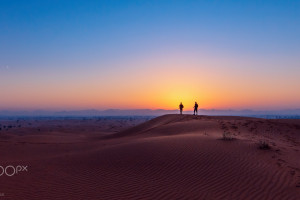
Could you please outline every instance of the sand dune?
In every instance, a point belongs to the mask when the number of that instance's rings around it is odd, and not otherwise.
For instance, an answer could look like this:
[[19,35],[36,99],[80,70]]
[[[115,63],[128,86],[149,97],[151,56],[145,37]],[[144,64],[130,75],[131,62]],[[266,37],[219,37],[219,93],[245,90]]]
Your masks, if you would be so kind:
[[[235,117],[222,117],[179,115],[165,115],[146,122],[133,127],[123,122],[123,129],[118,127],[118,132],[112,131],[108,132],[107,126],[113,126],[113,122],[101,129],[100,122],[94,122],[95,132],[91,133],[90,129],[86,126],[87,132],[78,126],[74,129],[70,120],[65,131],[58,130],[51,132],[43,131],[18,135],[18,129],[6,132],[1,131],[0,147],[1,165],[28,165],[28,172],[22,172],[11,177],[5,176],[0,177],[0,191],[5,199],[300,199],[300,120],[269,120],[253,118]],[[271,146],[271,150],[262,150],[258,148],[258,144],[262,139]],[[235,139],[228,141],[222,140],[223,131],[228,132]]]

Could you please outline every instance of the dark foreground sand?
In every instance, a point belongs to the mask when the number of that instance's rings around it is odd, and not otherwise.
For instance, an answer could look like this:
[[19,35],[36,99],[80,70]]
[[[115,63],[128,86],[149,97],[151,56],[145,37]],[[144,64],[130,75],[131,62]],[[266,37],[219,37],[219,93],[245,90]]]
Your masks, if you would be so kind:
[[[142,121],[128,120],[94,120],[87,122],[76,120],[48,120],[41,122],[19,121],[16,126],[7,130],[2,128],[0,132],[0,166],[28,166],[26,170],[10,176],[3,174],[0,178],[0,199],[141,199],[300,199],[300,120],[272,120],[238,117],[219,117],[180,115],[165,115],[135,126]],[[271,150],[262,150],[258,148],[258,143],[263,140],[271,146]],[[223,131],[230,133],[234,140],[222,140]],[[2,121],[2,126],[7,123]]]

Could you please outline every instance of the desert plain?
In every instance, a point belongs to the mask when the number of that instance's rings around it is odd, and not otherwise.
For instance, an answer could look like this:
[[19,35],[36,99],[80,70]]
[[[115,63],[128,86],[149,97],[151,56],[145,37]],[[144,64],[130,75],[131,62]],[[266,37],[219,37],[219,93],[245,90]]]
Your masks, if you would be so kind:
[[[179,115],[173,114],[156,117],[104,117],[70,118],[28,118],[0,119],[0,164],[4,170],[0,171],[0,199],[105,199],[109,200],[118,199],[257,199],[300,199],[300,119],[268,119],[228,116],[207,116]],[[5,170],[6,166],[26,166],[26,170],[15,172],[13,168],[9,167]]]

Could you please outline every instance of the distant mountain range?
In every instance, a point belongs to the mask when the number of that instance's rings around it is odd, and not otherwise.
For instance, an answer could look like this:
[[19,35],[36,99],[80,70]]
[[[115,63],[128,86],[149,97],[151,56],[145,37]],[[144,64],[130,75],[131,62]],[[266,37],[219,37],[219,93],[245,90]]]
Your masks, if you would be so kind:
[[[0,116],[157,116],[167,114],[176,114],[180,112],[177,110],[170,110],[158,109],[154,110],[148,109],[131,109],[127,110],[117,109],[99,110],[92,109],[88,110],[80,110],[58,111],[37,110],[31,111],[18,111],[4,110],[0,111]],[[274,116],[282,116],[286,115],[291,116],[300,116],[300,109],[280,110],[257,111],[255,110],[230,110],[232,109],[227,110],[209,109],[200,109],[199,112],[200,115],[221,115],[244,116],[269,116],[267,115]],[[185,111],[184,114],[192,114],[192,111]]]

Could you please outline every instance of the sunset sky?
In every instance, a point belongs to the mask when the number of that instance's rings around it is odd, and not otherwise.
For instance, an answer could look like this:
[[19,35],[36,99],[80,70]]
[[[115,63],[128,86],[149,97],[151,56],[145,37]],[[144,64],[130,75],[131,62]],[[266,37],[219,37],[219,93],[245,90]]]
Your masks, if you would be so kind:
[[236,0],[178,1],[174,0],[150,1],[145,0],[127,1],[102,1],[54,0],[26,1],[0,0],[0,110],[37,109],[106,109],[110,108],[129,109],[147,108],[152,109],[177,109],[181,100],[187,109],[192,109],[194,101],[198,101],[200,109],[287,109],[300,108],[300,1],[284,0],[252,0],[246,1]]

